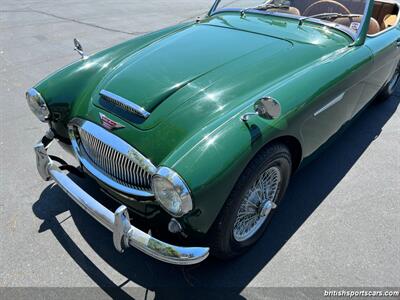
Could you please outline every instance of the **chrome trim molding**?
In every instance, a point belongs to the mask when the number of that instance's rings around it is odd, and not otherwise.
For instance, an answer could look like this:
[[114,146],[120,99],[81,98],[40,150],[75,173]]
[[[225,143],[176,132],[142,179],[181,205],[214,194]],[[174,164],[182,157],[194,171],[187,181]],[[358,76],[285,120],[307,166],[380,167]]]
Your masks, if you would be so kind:
[[103,89],[104,90],[101,90],[99,94],[104,97],[103,98],[103,99],[129,112],[133,113],[142,117],[146,119],[150,116],[150,113],[145,110],[145,109],[134,103],[122,97]]
[[190,265],[198,263],[207,258],[209,254],[209,248],[205,247],[183,247],[172,245],[156,239],[135,227],[131,225],[127,207],[121,206],[113,213],[88,194],[82,189],[61,170],[56,165],[50,158],[47,153],[47,148],[49,144],[45,146],[42,139],[34,148],[36,154],[38,171],[44,180],[53,180],[83,209],[96,220],[113,233],[113,240],[115,248],[120,252],[131,246],[156,259],[168,263],[178,265]]
[[331,101],[320,109],[314,113],[314,117],[318,116],[320,114],[326,110],[333,106],[342,100],[343,100],[345,93],[344,91],[343,93],[338,96]]
[[[157,172],[157,168],[143,155],[129,144],[100,126],[86,120],[75,118],[69,124],[69,134],[73,150],[77,158],[87,170],[95,177],[107,185],[120,192],[135,196],[150,197],[154,196],[151,190],[151,176]],[[109,156],[110,161],[103,159],[107,156],[95,158],[91,158],[82,145],[79,131],[88,133],[91,139],[98,139],[95,142]],[[120,166],[121,161],[129,162],[125,169]],[[98,160],[103,162],[99,168],[94,160]],[[117,178],[129,179],[122,181],[113,177],[115,173]],[[126,180],[127,183],[135,182],[140,185],[128,184],[124,184]],[[105,169],[100,168],[105,165]]]

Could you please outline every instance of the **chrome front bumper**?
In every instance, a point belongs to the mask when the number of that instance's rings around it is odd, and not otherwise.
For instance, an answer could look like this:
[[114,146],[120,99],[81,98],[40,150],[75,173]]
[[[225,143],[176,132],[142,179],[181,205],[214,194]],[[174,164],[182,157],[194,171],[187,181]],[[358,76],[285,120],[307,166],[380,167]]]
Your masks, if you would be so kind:
[[198,263],[206,259],[209,253],[209,248],[203,247],[182,247],[171,245],[156,239],[135,227],[131,225],[127,208],[126,206],[121,206],[114,212],[109,210],[82,189],[73,181],[52,161],[47,152],[53,138],[51,133],[45,136],[34,148],[37,162],[37,168],[40,175],[45,181],[53,180],[82,208],[90,215],[113,233],[113,240],[115,248],[120,252],[131,246],[141,251],[154,258],[164,262],[179,265],[189,265]]

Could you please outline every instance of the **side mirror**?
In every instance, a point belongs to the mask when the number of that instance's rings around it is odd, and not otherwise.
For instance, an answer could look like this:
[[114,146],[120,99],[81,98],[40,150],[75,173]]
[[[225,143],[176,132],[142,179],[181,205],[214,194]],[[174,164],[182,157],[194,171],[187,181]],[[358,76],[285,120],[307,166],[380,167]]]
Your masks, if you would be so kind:
[[83,48],[81,44],[78,39],[74,38],[74,46],[75,46],[74,50],[78,52],[82,59],[86,58],[85,57],[83,50]]
[[250,116],[256,115],[264,119],[270,120],[277,119],[281,114],[281,107],[278,101],[270,97],[265,97],[256,101],[255,105],[254,103],[254,108],[255,112],[253,113],[247,113],[241,117],[242,121],[246,122],[248,121]]

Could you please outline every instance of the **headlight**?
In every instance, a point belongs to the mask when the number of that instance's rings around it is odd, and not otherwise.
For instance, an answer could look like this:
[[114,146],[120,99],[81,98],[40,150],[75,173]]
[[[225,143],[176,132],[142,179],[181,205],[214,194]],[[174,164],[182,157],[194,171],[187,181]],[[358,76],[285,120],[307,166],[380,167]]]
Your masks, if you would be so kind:
[[182,216],[192,210],[193,206],[191,197],[189,189],[186,184],[178,174],[172,170],[166,167],[161,167],[153,177],[152,182],[153,191],[157,201],[161,204],[164,209],[173,216],[178,217]]
[[48,120],[50,116],[50,112],[44,100],[40,94],[39,92],[32,88],[27,91],[26,96],[28,104],[32,112],[38,117],[40,121],[44,122],[48,121]]

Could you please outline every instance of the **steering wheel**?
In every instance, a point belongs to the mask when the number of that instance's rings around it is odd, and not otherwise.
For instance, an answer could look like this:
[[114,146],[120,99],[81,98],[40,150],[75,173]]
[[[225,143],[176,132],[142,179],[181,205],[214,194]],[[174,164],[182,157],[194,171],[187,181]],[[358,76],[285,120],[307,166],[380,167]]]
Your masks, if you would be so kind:
[[347,7],[340,3],[336,1],[332,0],[321,0],[312,4],[306,8],[303,14],[305,16],[310,16],[323,13],[336,13],[347,14],[351,14],[351,12]]

